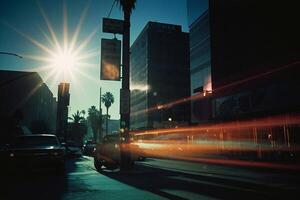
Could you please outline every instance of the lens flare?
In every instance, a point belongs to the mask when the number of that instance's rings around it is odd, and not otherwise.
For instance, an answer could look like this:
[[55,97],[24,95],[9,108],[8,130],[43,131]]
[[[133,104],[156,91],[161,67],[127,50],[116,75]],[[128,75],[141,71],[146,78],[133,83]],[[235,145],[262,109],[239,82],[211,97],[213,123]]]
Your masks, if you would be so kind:
[[[24,58],[36,61],[40,63],[40,67],[33,67],[26,69],[29,71],[35,71],[46,77],[45,81],[49,81],[49,85],[53,85],[56,86],[61,80],[71,82],[77,88],[80,86],[77,75],[82,76],[82,72],[88,67],[95,67],[96,65],[87,61],[93,57],[100,56],[98,50],[93,49],[93,51],[86,49],[87,45],[89,44],[99,28],[98,25],[85,37],[81,39],[80,34],[84,20],[88,10],[88,3],[83,9],[80,18],[73,34],[69,35],[70,32],[68,28],[68,15],[66,2],[64,0],[63,7],[63,17],[62,21],[63,29],[62,38],[57,37],[59,35],[54,29],[50,20],[47,15],[45,10],[40,2],[38,2],[38,7],[48,30],[41,30],[42,35],[44,36],[45,42],[39,41],[31,36],[8,24],[7,25],[23,37],[29,41],[40,50],[39,54],[32,55],[25,53],[21,54]],[[51,73],[51,77],[47,76]]]
[[75,55],[71,52],[67,51],[62,51],[64,52],[59,52],[55,53],[55,55],[51,58],[51,62],[54,67],[58,69],[57,70],[65,72],[65,71],[70,70],[77,64],[77,60]]

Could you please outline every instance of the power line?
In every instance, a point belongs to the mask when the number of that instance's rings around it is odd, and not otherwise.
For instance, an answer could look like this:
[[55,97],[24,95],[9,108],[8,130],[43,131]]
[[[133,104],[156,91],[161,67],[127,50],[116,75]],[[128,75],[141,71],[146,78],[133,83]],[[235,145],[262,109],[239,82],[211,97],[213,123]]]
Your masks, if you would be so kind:
[[108,14],[107,18],[109,18],[113,8],[117,0],[114,0],[114,1],[110,10]]

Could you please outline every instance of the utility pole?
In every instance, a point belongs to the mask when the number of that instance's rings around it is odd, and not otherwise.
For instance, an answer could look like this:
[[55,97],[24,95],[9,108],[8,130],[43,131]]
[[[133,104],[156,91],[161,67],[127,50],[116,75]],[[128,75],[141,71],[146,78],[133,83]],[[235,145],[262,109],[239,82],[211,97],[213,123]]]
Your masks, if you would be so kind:
[[103,134],[102,131],[102,99],[101,101],[102,93],[102,89],[100,86],[100,90],[99,103],[99,125],[100,123],[99,128],[98,141],[101,141],[103,136],[101,135]]
[[[120,165],[121,169],[130,169],[132,165],[129,146],[130,142],[130,136],[129,132],[130,128],[130,89],[129,85],[130,53],[130,16],[132,11],[135,7],[136,0],[115,0],[112,7],[114,6],[115,2],[118,2],[124,13],[124,20],[120,20],[107,18],[103,18],[103,32],[110,33],[118,34],[122,34],[123,38],[122,65],[122,86],[120,90],[120,113],[121,117],[120,122],[120,134],[121,140],[120,151],[121,163]],[[114,39],[109,41],[114,44],[117,48],[111,49],[107,47],[102,49],[102,45],[105,46],[103,42],[107,40],[102,39],[101,46],[102,51],[101,56],[101,67],[100,76],[102,80],[118,80],[117,77],[113,77],[105,75],[102,69],[105,67],[114,66],[120,66],[119,60],[120,60],[118,52],[118,40]],[[109,60],[105,54],[103,55],[105,51],[112,57],[111,55],[114,55],[115,59],[111,59]],[[111,65],[105,65],[105,62],[102,61],[106,59],[107,62],[111,62]]]
[[129,86],[130,52],[130,18],[131,12],[134,7],[135,1],[133,0],[127,1],[129,0],[120,0],[120,3],[123,9],[124,15],[123,35],[123,39],[122,72],[122,80],[121,97],[120,101],[124,108],[121,114],[121,137],[124,138],[123,145],[121,145],[121,169],[130,169],[132,161],[131,162],[131,157],[129,148],[130,138],[129,132],[130,128],[130,90]]

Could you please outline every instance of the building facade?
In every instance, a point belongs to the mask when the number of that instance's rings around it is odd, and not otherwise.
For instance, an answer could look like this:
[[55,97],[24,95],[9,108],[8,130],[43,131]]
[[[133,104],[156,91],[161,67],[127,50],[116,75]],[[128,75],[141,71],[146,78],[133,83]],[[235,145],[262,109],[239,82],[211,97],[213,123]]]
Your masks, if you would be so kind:
[[295,8],[299,6],[298,2],[293,1],[282,4],[278,2],[251,0],[240,1],[230,0],[188,0],[187,4],[190,33],[190,68],[192,101],[191,106],[191,122],[198,123],[214,120],[227,120],[250,116],[258,116],[262,113],[282,113],[298,109],[298,92],[299,59],[300,43],[298,37],[300,31],[296,25],[299,14]]
[[300,88],[299,76],[300,44],[299,36],[300,32],[300,28],[295,25],[299,19],[300,15],[296,8],[299,8],[300,3],[296,1],[288,1],[284,3],[270,1],[248,0],[243,1],[227,0],[212,0],[208,3],[210,7],[211,47],[212,83],[214,94],[214,103],[213,117],[216,119],[235,119],[243,117],[252,117],[265,115],[282,114],[300,111],[300,96],[298,92]]
[[191,104],[191,123],[201,123],[206,122],[211,119],[211,98],[201,98],[201,96],[208,95],[212,92],[211,67],[211,61],[210,24],[208,4],[208,0],[187,0],[188,15],[188,19],[190,32],[189,44],[190,42],[190,65],[191,95],[192,99]]
[[[298,10],[300,2],[296,1],[277,2],[273,1],[247,0],[210,0],[206,1],[188,0],[188,15],[190,19],[191,77],[191,95],[198,95],[193,93],[196,88],[205,89],[202,76],[193,72],[197,59],[205,62],[205,54],[210,54],[211,84],[212,91],[210,95],[202,95],[201,100],[206,99],[210,104],[200,104],[201,109],[196,108],[200,113],[209,113],[208,123],[213,124],[248,122],[253,122],[251,127],[224,129],[220,128],[203,134],[214,135],[214,140],[219,141],[219,148],[224,149],[223,143],[227,141],[234,141],[238,143],[244,140],[251,141],[255,144],[254,149],[258,158],[264,157],[260,147],[265,146],[271,149],[270,154],[277,158],[287,153],[286,158],[293,159],[288,152],[292,152],[299,147],[300,139],[298,132],[300,128],[299,123],[290,124],[293,119],[300,114],[300,53],[300,28],[296,25],[300,16]],[[194,50],[194,38],[198,38],[198,41],[203,41],[209,35],[209,40],[206,44],[210,46],[203,52]],[[253,123],[262,119],[265,124]],[[281,152],[281,148],[287,148],[286,152]],[[266,121],[275,123],[267,126]],[[204,43],[200,43],[199,47],[205,47]],[[199,28],[198,34],[192,34]],[[202,34],[208,29],[208,34]],[[209,24],[204,25],[207,19]],[[205,135],[204,140],[210,137]],[[192,111],[196,110],[192,106]]]
[[131,107],[131,129],[139,129],[146,128],[161,127],[168,122],[172,121],[173,124],[185,124],[190,122],[190,106],[189,102],[173,105],[174,102],[190,95],[189,60],[189,38],[188,33],[181,32],[181,26],[153,22],[149,22],[145,27],[131,47],[130,67]]
[[0,73],[0,92],[1,96],[0,103],[0,115],[2,124],[1,127],[6,131],[1,131],[1,133],[8,133],[8,139],[11,135],[18,134],[23,134],[21,133],[15,133],[14,129],[18,126],[24,126],[29,128],[34,133],[55,133],[56,121],[56,107],[57,103],[51,91],[41,78],[38,73],[34,72],[11,71],[1,70]]

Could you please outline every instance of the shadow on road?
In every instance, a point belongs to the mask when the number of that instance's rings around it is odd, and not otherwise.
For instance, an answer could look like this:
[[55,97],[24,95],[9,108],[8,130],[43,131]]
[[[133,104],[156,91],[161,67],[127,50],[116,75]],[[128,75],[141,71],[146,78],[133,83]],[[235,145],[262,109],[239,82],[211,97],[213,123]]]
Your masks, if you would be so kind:
[[17,200],[21,199],[40,200],[58,200],[63,199],[63,195],[67,190],[67,185],[66,172],[59,172],[55,170],[51,169],[35,168],[30,169],[12,169],[14,170],[6,169],[1,169],[1,178],[0,199],[7,200]]
[[102,174],[119,181],[137,188],[151,192],[165,198],[174,200],[193,199],[196,199],[188,194],[194,194],[204,197],[209,197],[219,199],[295,199],[299,194],[296,188],[284,188],[252,183],[248,183],[236,180],[222,178],[211,176],[196,175],[149,167],[148,166],[136,165],[134,170],[127,172],[121,171],[115,172],[103,171]]

